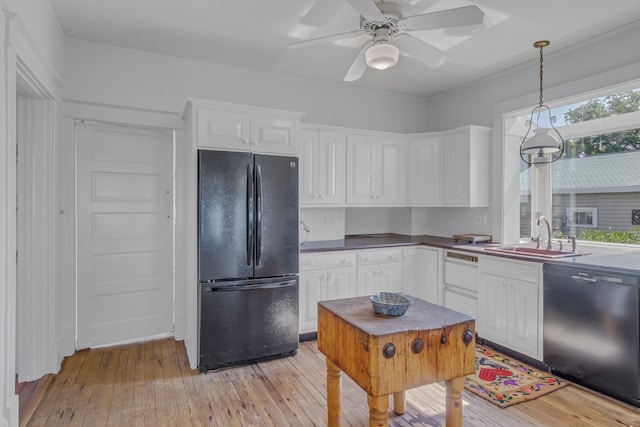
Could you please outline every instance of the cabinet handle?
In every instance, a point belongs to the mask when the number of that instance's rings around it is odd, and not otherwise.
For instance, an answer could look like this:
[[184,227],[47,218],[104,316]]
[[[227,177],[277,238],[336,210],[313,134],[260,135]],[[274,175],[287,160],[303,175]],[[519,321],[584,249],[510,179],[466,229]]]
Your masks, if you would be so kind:
[[322,199],[323,197],[323,195],[318,195],[317,197],[318,199]]
[[348,258],[346,258],[342,260],[341,263],[347,263],[351,260]]
[[245,138],[241,140],[242,142],[242,143],[246,144],[250,144],[248,143],[250,142],[248,138]]

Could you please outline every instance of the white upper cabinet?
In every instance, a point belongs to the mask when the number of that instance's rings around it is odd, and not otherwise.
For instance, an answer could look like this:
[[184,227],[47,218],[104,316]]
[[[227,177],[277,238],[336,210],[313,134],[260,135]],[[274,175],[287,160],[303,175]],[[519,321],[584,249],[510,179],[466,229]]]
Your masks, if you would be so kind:
[[300,172],[300,182],[299,186],[300,194],[299,199],[301,205],[343,205],[345,201],[346,179],[346,134],[342,132],[310,128],[302,128],[299,133],[298,144]]
[[285,111],[265,109],[238,105],[190,99],[185,110],[185,117],[191,117],[194,121],[194,132],[197,147],[233,151],[245,151],[259,153],[291,155],[297,155],[297,131],[302,114]]
[[246,113],[203,109],[199,109],[197,113],[197,146],[233,150],[250,151],[250,115]]
[[347,137],[347,204],[362,205],[397,205],[406,204],[406,157],[407,153],[406,138],[397,136],[377,135],[349,133]]
[[408,201],[411,206],[442,206],[441,171],[441,137],[439,133],[411,135],[408,142],[408,150],[409,154],[408,159],[409,165],[408,188]]
[[444,206],[487,207],[490,201],[490,146],[491,128],[475,126],[468,126],[447,131],[442,133],[442,200]]

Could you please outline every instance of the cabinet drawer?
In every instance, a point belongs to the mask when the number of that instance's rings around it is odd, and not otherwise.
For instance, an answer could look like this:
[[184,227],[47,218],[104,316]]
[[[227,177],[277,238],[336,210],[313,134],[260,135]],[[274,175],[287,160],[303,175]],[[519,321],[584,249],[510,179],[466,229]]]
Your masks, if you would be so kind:
[[477,299],[469,295],[449,289],[445,289],[444,295],[444,299],[445,307],[455,310],[476,318],[478,313]]
[[506,261],[490,256],[484,256],[480,258],[479,267],[481,272],[494,275],[536,283],[539,282],[541,263],[513,260]]
[[307,254],[301,254],[300,257],[299,267],[301,271],[332,268],[347,267],[353,267],[356,265],[355,258],[355,253],[351,252],[344,252],[340,251],[338,252]]
[[477,280],[478,270],[476,266],[472,265],[448,261],[445,263],[444,280],[446,284],[450,284],[476,293],[478,289]]
[[401,256],[402,250],[384,250],[380,251],[376,250],[371,250],[369,251],[362,251],[357,253],[357,265],[371,265],[385,263],[397,262],[401,262],[402,258]]

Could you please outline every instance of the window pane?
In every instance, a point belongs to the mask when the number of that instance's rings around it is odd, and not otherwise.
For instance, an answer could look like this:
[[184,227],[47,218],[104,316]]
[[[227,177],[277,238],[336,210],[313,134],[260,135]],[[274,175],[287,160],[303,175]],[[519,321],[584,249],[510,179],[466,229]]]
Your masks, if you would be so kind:
[[[640,89],[613,91],[611,95],[601,96],[592,99],[554,107],[551,112],[557,117],[556,127],[565,140],[565,152],[561,159],[542,169],[552,181],[552,226],[556,237],[575,235],[578,239],[640,244],[640,228],[637,223],[640,206]],[[520,178],[521,198],[521,237],[531,237],[531,168],[524,164]]]

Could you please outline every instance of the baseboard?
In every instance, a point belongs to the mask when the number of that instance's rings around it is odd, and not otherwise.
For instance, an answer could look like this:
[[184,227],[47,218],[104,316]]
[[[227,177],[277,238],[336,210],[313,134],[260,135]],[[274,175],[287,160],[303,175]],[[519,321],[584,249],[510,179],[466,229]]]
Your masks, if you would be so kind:
[[311,332],[307,333],[299,334],[299,342],[310,341],[317,340],[317,332]]

